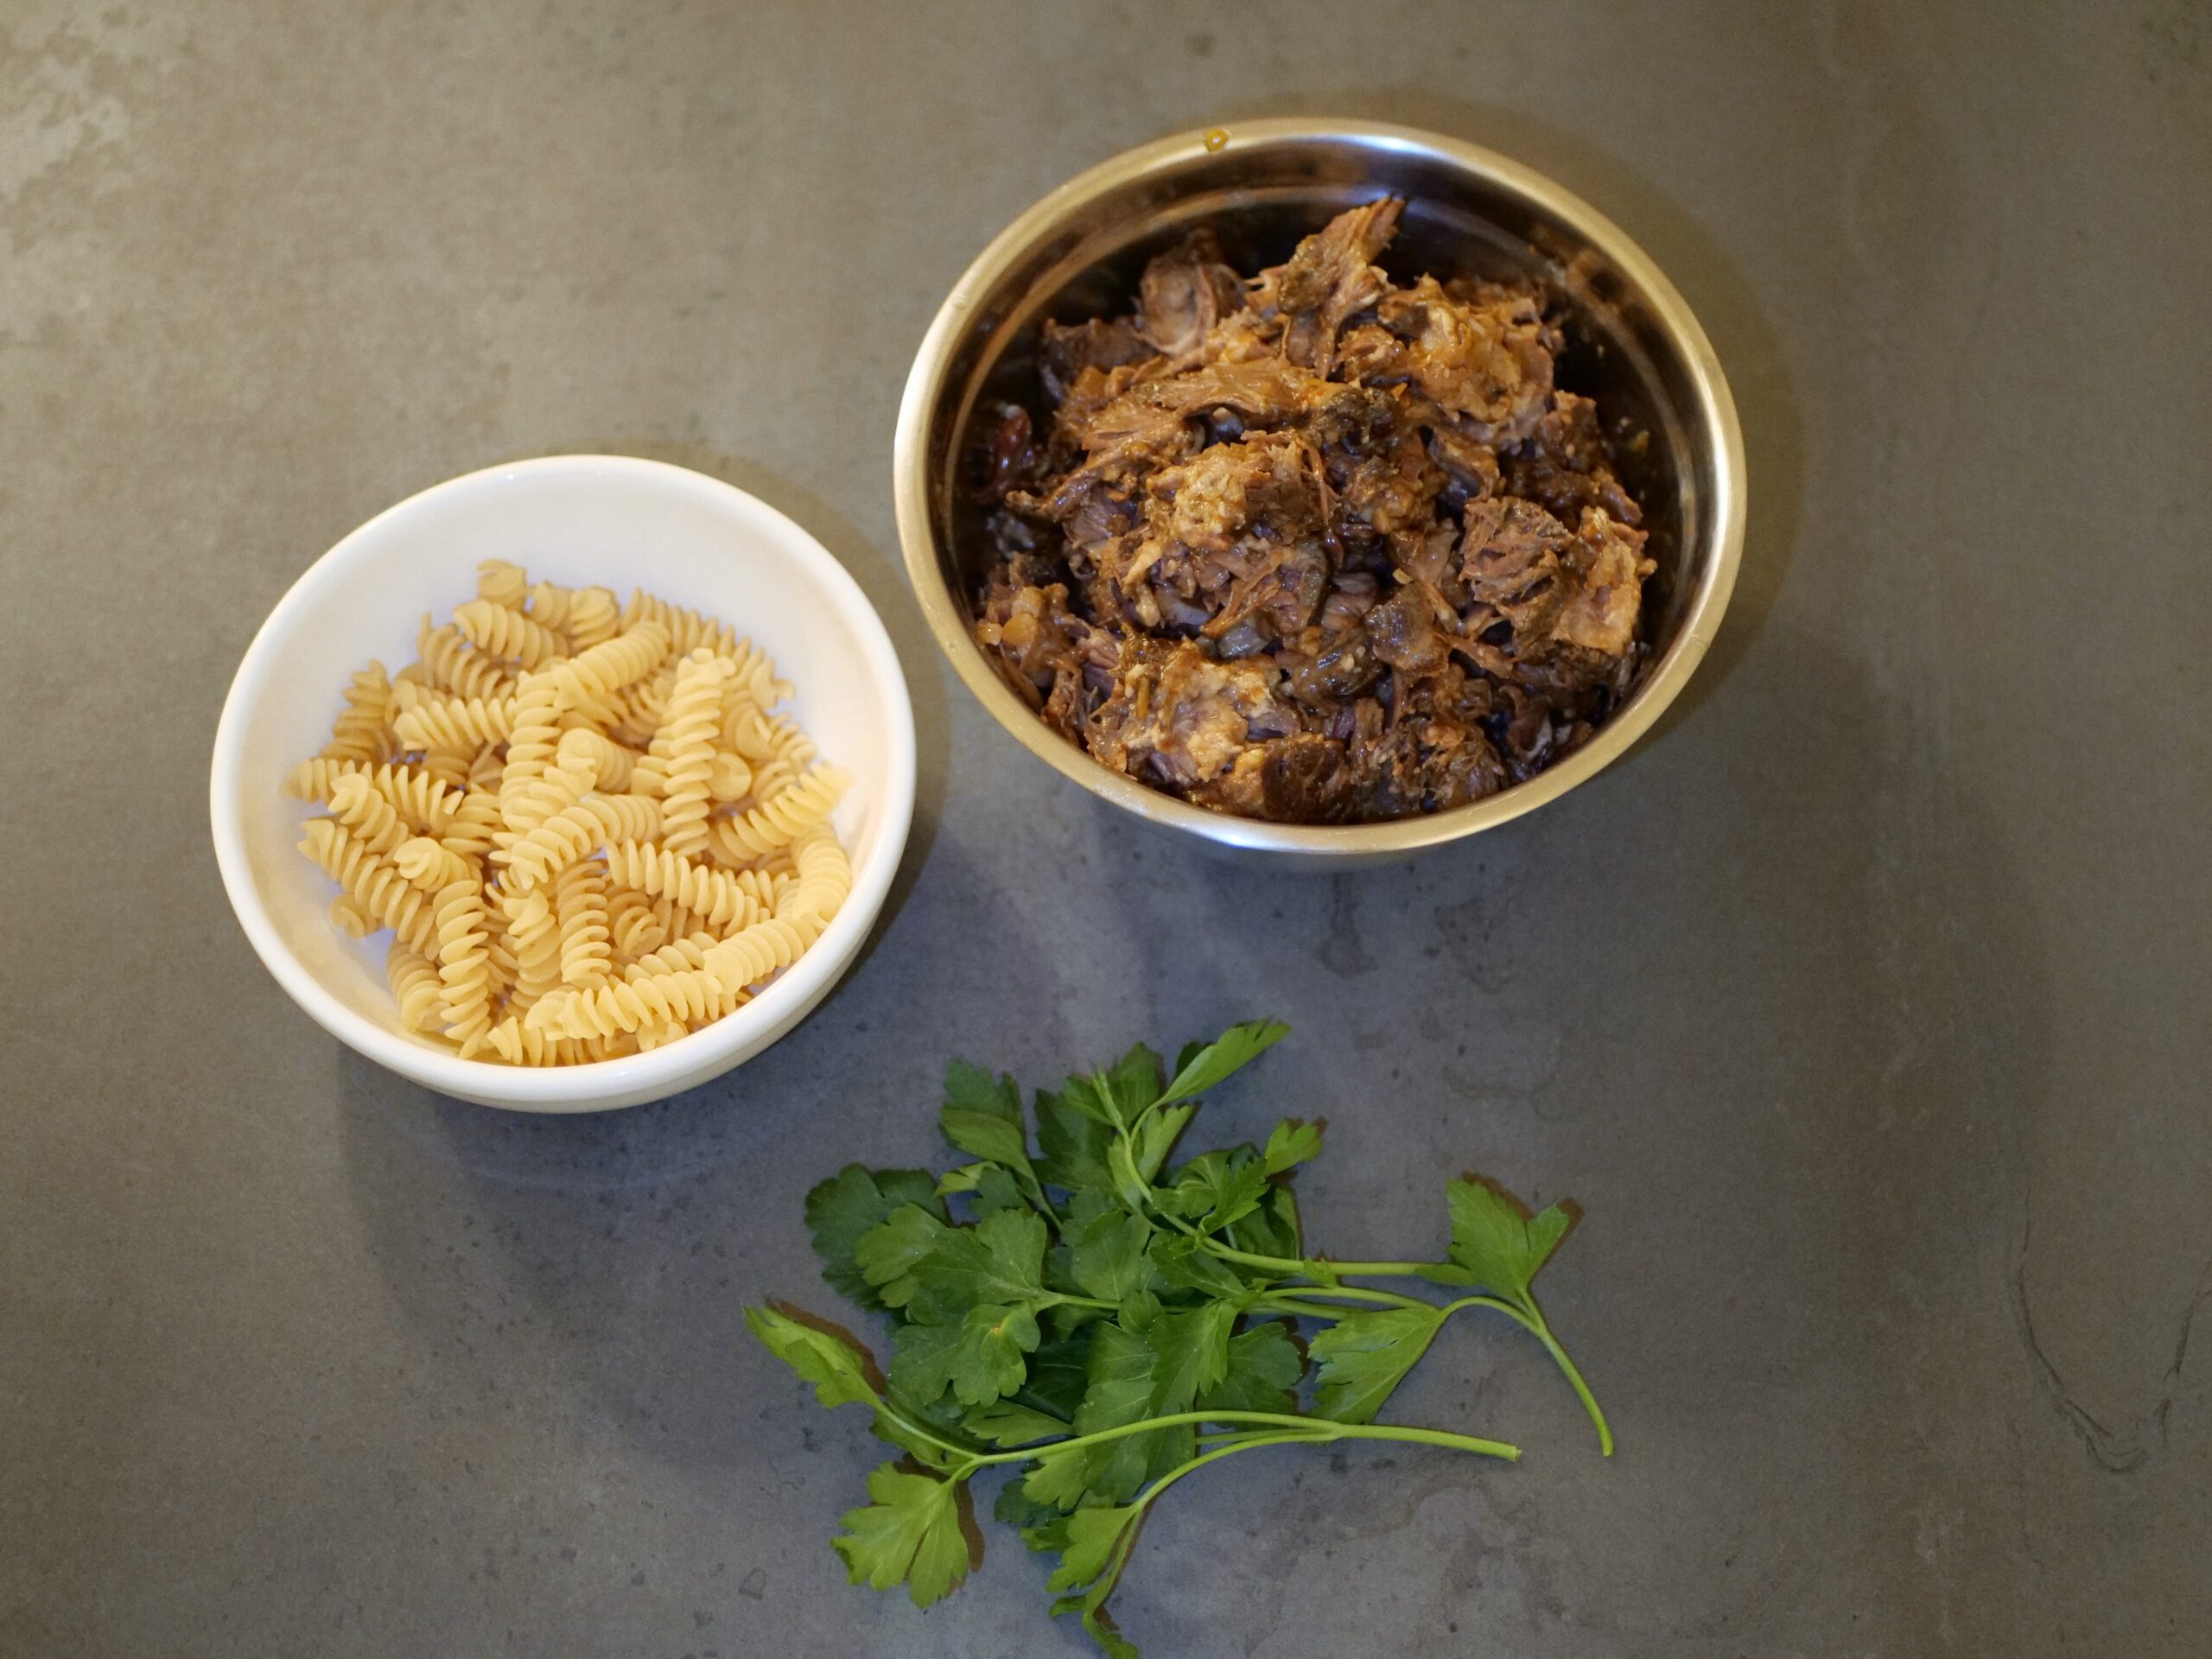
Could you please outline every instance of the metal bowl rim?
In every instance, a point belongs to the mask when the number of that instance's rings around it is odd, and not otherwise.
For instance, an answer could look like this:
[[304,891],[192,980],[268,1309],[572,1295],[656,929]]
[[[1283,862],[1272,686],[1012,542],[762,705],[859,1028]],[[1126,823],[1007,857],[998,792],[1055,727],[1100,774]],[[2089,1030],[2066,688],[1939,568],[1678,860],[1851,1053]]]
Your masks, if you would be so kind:
[[1714,638],[1736,582],[1745,524],[1745,461],[1735,404],[1714,350],[1686,302],[1651,258],[1608,217],[1544,175],[1499,153],[1460,139],[1405,126],[1350,119],[1286,118],[1236,123],[1215,155],[1345,141],[1426,155],[1517,195],[1570,227],[1627,277],[1680,359],[1693,395],[1682,413],[1693,441],[1711,449],[1714,498],[1705,538],[1718,541],[1702,566],[1676,635],[1629,702],[1584,745],[1560,762],[1484,800],[1437,813],[1355,825],[1295,825],[1227,815],[1177,799],[1107,766],[1046,726],[1004,682],[970,634],[959,599],[943,577],[929,502],[928,433],[958,336],[977,303],[1020,257],[1089,201],[1205,150],[1206,129],[1175,134],[1112,156],[1062,184],[1020,214],[979,253],[953,287],[922,340],[902,396],[893,453],[896,516],[908,578],[937,642],[969,690],[1027,750],[1077,784],[1154,825],[1186,831],[1224,847],[1320,862],[1413,852],[1494,828],[1542,805],[1594,775],[1629,750],[1682,690]]

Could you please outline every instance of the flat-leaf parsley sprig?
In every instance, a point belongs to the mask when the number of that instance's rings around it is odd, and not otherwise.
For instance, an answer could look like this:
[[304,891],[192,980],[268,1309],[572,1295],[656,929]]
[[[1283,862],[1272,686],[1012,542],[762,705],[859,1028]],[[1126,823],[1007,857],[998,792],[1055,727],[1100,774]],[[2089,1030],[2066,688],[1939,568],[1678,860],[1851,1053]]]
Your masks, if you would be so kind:
[[[1345,1262],[1306,1253],[1292,1179],[1322,1149],[1323,1125],[1286,1118],[1258,1148],[1244,1144],[1169,1162],[1203,1096],[1287,1034],[1284,1025],[1261,1020],[1183,1050],[1172,1074],[1141,1045],[1109,1068],[1036,1093],[1034,1145],[1015,1082],[957,1061],[949,1068],[940,1127],[967,1162],[943,1174],[849,1166],[807,1195],[806,1217],[829,1283],[892,1325],[888,1370],[838,1327],[781,1303],[746,1310],[750,1328],[830,1406],[867,1407],[876,1434],[905,1454],[869,1475],[867,1504],[848,1512],[836,1544],[854,1582],[906,1591],[923,1607],[957,1589],[980,1559],[968,1484],[987,1468],[1019,1465],[994,1509],[1035,1550],[1057,1553],[1052,1613],[1076,1613],[1102,1649],[1120,1659],[1137,1654],[1105,1611],[1151,1504],[1184,1477],[1230,1456],[1267,1446],[1387,1440],[1516,1459],[1518,1447],[1493,1439],[1373,1421],[1452,1313],[1475,1307],[1502,1313],[1537,1337],[1569,1381],[1610,1456],[1612,1438],[1599,1404],[1548,1324],[1530,1286],[1574,1222],[1558,1204],[1534,1215],[1503,1190],[1471,1175],[1447,1183],[1450,1241],[1442,1261]],[[1347,1281],[1419,1281],[1468,1292],[1446,1302]]]

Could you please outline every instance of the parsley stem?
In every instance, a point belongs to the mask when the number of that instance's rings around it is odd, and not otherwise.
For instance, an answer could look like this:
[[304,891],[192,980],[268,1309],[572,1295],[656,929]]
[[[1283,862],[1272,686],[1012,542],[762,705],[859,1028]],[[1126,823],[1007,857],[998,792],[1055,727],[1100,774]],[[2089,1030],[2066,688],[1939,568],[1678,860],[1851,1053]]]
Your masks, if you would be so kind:
[[1110,1313],[1117,1312],[1119,1305],[1114,1302],[1071,1294],[1049,1292],[1038,1300],[1037,1306],[1069,1305],[1088,1307]]
[[[950,1455],[973,1460],[976,1456],[972,1447],[961,1446],[944,1440],[923,1425],[914,1421],[899,1411],[881,1395],[874,1395],[875,1409],[914,1438],[926,1442]],[[952,1478],[957,1480],[967,1478],[975,1465],[971,1460],[970,1465]]]
[[1068,1439],[1005,1452],[969,1454],[978,1465],[1052,1456],[1085,1446],[1163,1427],[1207,1423],[1241,1423],[1283,1427],[1319,1441],[1343,1439],[1395,1440],[1426,1444],[1515,1460],[1521,1455],[1517,1446],[1446,1431],[1381,1425],[1339,1423],[1322,1419],[1284,1414],[1231,1411],[1192,1411],[1160,1415]]
[[1331,1259],[1319,1259],[1317,1263],[1332,1274],[1361,1276],[1421,1277],[1429,1270],[1451,1264],[1421,1262],[1339,1262]]
[[1613,1438],[1605,1414],[1572,1359],[1553,1334],[1539,1311],[1529,1328],[1543,1344],[1567,1377],[1598,1432],[1602,1456],[1611,1458],[1614,1446]]
[[1441,1264],[1424,1262],[1347,1262],[1317,1258],[1305,1259],[1285,1258],[1241,1251],[1211,1237],[1203,1242],[1212,1253],[1232,1262],[1281,1274],[1294,1274],[1326,1282],[1343,1275],[1414,1277]]
[[1611,1457],[1615,1443],[1605,1414],[1574,1363],[1552,1333],[1541,1313],[1531,1299],[1525,1307],[1496,1297],[1478,1294],[1461,1298],[1446,1306],[1446,1313],[1466,1306],[1483,1306],[1503,1313],[1538,1338],[1565,1376],[1599,1433],[1602,1457]]
[[[1286,1288],[1300,1299],[1321,1298],[1340,1298],[1357,1301],[1377,1303],[1392,1307],[1430,1307],[1435,1305],[1421,1299],[1386,1292],[1364,1290],[1357,1287],[1334,1286],[1294,1286]],[[1347,1308],[1325,1308],[1319,1313],[1318,1317],[1339,1318],[1353,1310]],[[1272,1301],[1278,1300],[1276,1294],[1271,1294],[1262,1300]]]

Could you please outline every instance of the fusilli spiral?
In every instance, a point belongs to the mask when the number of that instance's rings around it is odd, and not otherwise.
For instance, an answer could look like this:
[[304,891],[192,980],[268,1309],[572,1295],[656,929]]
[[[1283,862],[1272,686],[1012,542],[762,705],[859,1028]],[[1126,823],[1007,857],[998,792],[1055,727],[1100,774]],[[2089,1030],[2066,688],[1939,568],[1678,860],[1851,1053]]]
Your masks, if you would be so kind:
[[591,792],[596,781],[597,761],[591,754],[561,754],[557,753],[550,766],[512,796],[502,793],[502,808],[509,829],[519,832],[544,823],[577,804]]
[[387,978],[398,1004],[402,1024],[410,1030],[429,1034],[439,1029],[443,1015],[443,986],[436,963],[404,941],[395,938],[386,956]]
[[649,620],[658,623],[668,636],[668,653],[681,658],[702,646],[719,656],[735,657],[740,642],[734,631],[714,619],[670,603],[637,588],[622,613],[621,623],[626,631]]
[[612,841],[649,840],[659,824],[659,813],[654,804],[634,796],[593,796],[548,819],[505,850],[503,861],[496,850],[493,857],[505,865],[505,881],[517,892],[534,887],[595,849]]
[[618,965],[625,965],[666,944],[671,935],[656,914],[656,901],[635,888],[625,887],[612,892],[607,901],[610,943]]
[[607,792],[628,792],[637,759],[634,752],[612,741],[599,731],[582,728],[563,729],[556,751],[560,761],[588,756],[596,766],[595,786]]
[[853,879],[849,859],[833,836],[817,830],[801,836],[792,848],[797,877],[775,899],[775,913],[796,918],[804,913],[817,916],[824,923],[834,918],[850,892]]
[[819,935],[823,923],[817,915],[809,913],[796,917],[772,916],[728,937],[708,952],[703,967],[706,973],[730,988],[752,988],[794,963]]
[[423,836],[404,841],[392,854],[394,863],[404,879],[423,891],[435,893],[449,886],[470,879],[475,868],[470,860],[446,848],[440,841]]
[[683,971],[608,982],[593,988],[566,988],[551,994],[532,1007],[524,1018],[525,1027],[582,1039],[635,1033],[645,1026],[662,1027],[672,1022],[690,1025],[719,1018],[736,1007],[735,992],[709,971]]
[[493,742],[483,745],[471,762],[466,780],[466,788],[471,791],[497,791],[504,776],[505,759],[505,745]]
[[541,891],[526,893],[501,893],[500,900],[516,963],[516,979],[510,1006],[519,1012],[560,985],[560,942],[556,920],[548,894]]
[[581,704],[588,699],[609,697],[652,671],[668,652],[667,629],[650,619],[547,670],[545,673],[571,705]]
[[594,861],[583,860],[562,870],[556,880],[554,902],[561,947],[561,972],[563,983],[578,987],[593,986],[610,977],[612,968],[604,868]]
[[340,893],[332,899],[327,909],[327,915],[331,924],[352,939],[364,939],[381,930],[381,923],[346,893]]
[[523,605],[528,594],[529,580],[525,568],[509,561],[495,558],[484,560],[478,565],[479,579],[477,593],[479,599],[505,607],[518,608]]
[[563,634],[572,647],[581,652],[613,637],[620,627],[620,605],[612,590],[600,587],[569,588],[541,581],[529,588],[529,614],[535,620]]
[[644,955],[625,969],[624,978],[683,971],[698,971],[703,967],[707,951],[721,942],[721,936],[709,931],[701,931],[664,944]]
[[616,1058],[636,1051],[635,1039],[626,1034],[583,1041],[525,1027],[520,1017],[511,1015],[497,1023],[487,1035],[491,1046],[508,1064],[527,1066],[543,1066],[580,1064]]
[[435,899],[435,923],[443,1018],[448,1034],[459,1042],[463,1058],[472,1056],[483,1044],[492,1022],[487,946],[488,923],[480,887],[473,876],[466,875],[440,891]]
[[367,667],[353,676],[344,696],[344,709],[334,723],[331,740],[320,753],[322,759],[373,764],[390,760],[392,753],[388,729],[392,691],[391,681],[381,662],[372,660]]
[[516,717],[517,698],[425,697],[399,715],[394,723],[397,740],[408,748],[420,750],[437,748],[464,749],[471,760],[483,744],[509,740]]
[[372,785],[367,772],[355,772],[337,779],[328,798],[333,815],[359,838],[368,851],[389,856],[407,839],[407,830],[390,802]]
[[679,666],[666,721],[656,740],[666,747],[666,772],[661,793],[662,843],[669,849],[689,856],[702,850],[708,840],[706,822],[710,805],[709,779],[715,755],[715,735],[720,715],[722,683],[728,674],[728,663],[702,650],[693,652]]
[[720,848],[736,857],[757,856],[790,844],[798,836],[827,820],[850,779],[836,767],[818,765],[751,810],[715,820],[714,832]]
[[318,818],[306,824],[302,848],[358,906],[419,950],[429,951],[432,938],[431,914],[426,896],[406,882],[389,860],[372,851],[335,819]]
[[709,778],[709,792],[716,804],[726,804],[741,801],[754,791],[754,775],[748,763],[731,751],[716,750]]
[[285,792],[296,798],[328,803],[340,779],[352,772],[361,773],[393,807],[408,827],[425,833],[443,834],[459,802],[458,792],[449,789],[417,766],[389,763],[372,767],[356,761],[335,761],[317,758],[302,763],[286,779]]
[[[748,925],[767,913],[763,906],[731,874],[695,863],[671,849],[640,839],[622,839],[607,846],[609,878],[653,897],[666,897],[697,914],[707,925],[721,932]],[[673,937],[693,930],[671,928]]]
[[493,849],[494,835],[505,829],[496,789],[471,789],[461,798],[442,842],[448,849],[465,857],[484,855]]
[[558,739],[557,717],[563,700],[559,683],[550,672],[526,677],[517,693],[510,729],[506,732],[507,753],[500,785],[501,805],[512,829],[528,830],[542,820],[543,813],[531,817],[528,785],[541,777],[556,756]]
[[526,671],[568,654],[566,639],[518,609],[480,599],[456,607],[454,623],[467,641],[488,654],[513,662]]
[[511,667],[495,657],[472,647],[454,624],[433,627],[430,613],[425,613],[416,639],[417,655],[432,684],[461,697],[502,698],[512,695],[518,680]]

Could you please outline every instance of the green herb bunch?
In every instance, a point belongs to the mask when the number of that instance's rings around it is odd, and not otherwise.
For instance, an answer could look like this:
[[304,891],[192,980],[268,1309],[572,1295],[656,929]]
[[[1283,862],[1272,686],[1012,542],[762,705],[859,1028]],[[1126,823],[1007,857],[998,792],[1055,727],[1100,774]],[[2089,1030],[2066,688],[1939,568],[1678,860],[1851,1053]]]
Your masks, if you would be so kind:
[[[1372,1421],[1452,1313],[1474,1307],[1502,1314],[1535,1335],[1563,1370],[1611,1452],[1603,1413],[1545,1321],[1530,1282],[1573,1224],[1559,1205],[1534,1216],[1506,1193],[1471,1177],[1447,1184],[1450,1241],[1444,1261],[1341,1262],[1306,1252],[1290,1178],[1321,1150],[1322,1125],[1285,1119],[1259,1149],[1245,1144],[1169,1163],[1201,1096],[1287,1033],[1284,1025],[1255,1021],[1182,1052],[1172,1077],[1141,1045],[1109,1069],[1036,1094],[1033,1152],[1015,1082],[955,1062],[940,1119],[947,1141],[973,1160],[943,1175],[849,1166],[809,1193],[806,1216],[828,1281],[855,1302],[890,1317],[893,1353],[887,1374],[843,1331],[783,1304],[747,1310],[751,1329],[830,1405],[868,1406],[876,1433],[906,1455],[878,1467],[835,1543],[854,1580],[887,1590],[903,1583],[918,1607],[957,1588],[982,1556],[968,1483],[984,1469],[1020,1465],[995,1507],[1033,1550],[1058,1553],[1053,1614],[1076,1613],[1102,1649],[1120,1659],[1137,1654],[1105,1611],[1150,1505],[1179,1480],[1211,1463],[1262,1446],[1367,1440],[1413,1442],[1513,1459],[1518,1448],[1495,1440]],[[1420,1280],[1468,1293],[1441,1302],[1348,1281]]]

